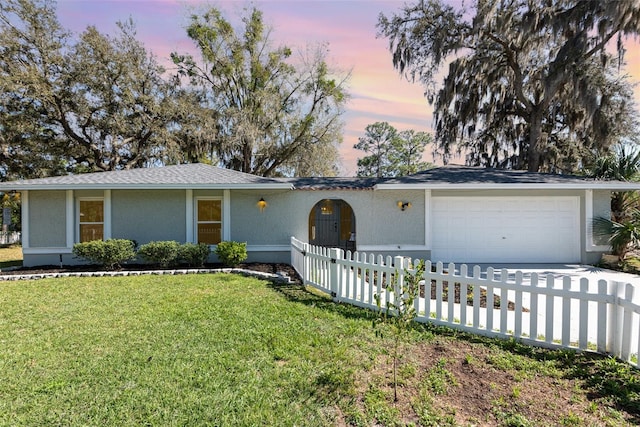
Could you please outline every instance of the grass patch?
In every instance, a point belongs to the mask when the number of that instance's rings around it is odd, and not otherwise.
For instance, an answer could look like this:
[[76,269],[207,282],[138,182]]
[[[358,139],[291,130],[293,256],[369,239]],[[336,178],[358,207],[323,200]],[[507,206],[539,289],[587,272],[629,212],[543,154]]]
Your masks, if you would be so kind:
[[362,317],[346,317],[338,312],[292,303],[265,282],[234,275],[195,275],[182,277],[152,276],[121,278],[77,278],[1,284],[0,298],[0,425],[277,425],[328,425],[335,417],[325,409],[333,402],[354,393],[353,364],[346,361],[358,356],[353,344],[363,339]]
[[22,266],[23,255],[22,252],[22,247],[19,245],[12,245],[5,247],[0,247],[0,269],[16,266]]
[[435,395],[443,395],[448,393],[451,388],[457,386],[457,382],[455,376],[450,371],[446,369],[447,359],[441,358],[433,368],[429,372],[426,378],[425,385],[429,391],[431,393]]
[[406,342],[406,356],[399,368],[402,380],[397,404],[388,380],[389,365],[383,349],[387,344],[374,335],[371,312],[340,304],[295,285],[276,285],[262,280],[227,274],[204,275],[73,278],[0,283],[0,425],[120,425],[232,425],[236,426],[277,425],[329,426],[334,425],[529,425],[563,424],[568,425],[627,425],[638,421],[638,372],[611,359],[579,354],[571,356],[428,326],[416,325]]
[[623,265],[623,270],[636,273],[640,272],[640,258],[634,257],[629,257],[624,260]]

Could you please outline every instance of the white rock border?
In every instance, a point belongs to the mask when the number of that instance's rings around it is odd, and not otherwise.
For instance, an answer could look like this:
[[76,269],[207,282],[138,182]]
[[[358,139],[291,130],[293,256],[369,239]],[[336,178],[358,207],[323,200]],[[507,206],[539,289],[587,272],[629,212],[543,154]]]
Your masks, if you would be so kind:
[[275,274],[252,270],[232,268],[223,268],[219,269],[191,269],[157,270],[117,271],[76,272],[63,272],[27,274],[0,275],[0,281],[38,280],[52,278],[83,277],[118,277],[129,276],[152,275],[175,275],[198,274],[226,273],[237,274],[272,281],[278,283],[293,283],[290,277],[284,272],[279,272]]

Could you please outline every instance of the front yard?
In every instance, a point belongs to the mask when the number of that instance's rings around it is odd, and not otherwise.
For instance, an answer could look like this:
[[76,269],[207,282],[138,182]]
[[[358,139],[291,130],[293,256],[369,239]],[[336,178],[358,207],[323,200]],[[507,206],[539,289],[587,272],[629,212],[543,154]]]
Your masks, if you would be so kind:
[[8,267],[18,267],[22,265],[23,256],[22,253],[22,247],[19,245],[11,245],[4,247],[0,247],[0,269],[4,269]]
[[389,361],[385,353],[390,344],[375,335],[370,312],[338,304],[294,285],[280,285],[235,275],[219,274],[212,275],[75,278],[0,283],[0,425],[169,425],[304,425],[626,425],[640,422],[640,374],[626,365],[604,357],[535,349],[510,341],[496,341],[429,326],[416,326],[404,348],[405,357],[401,360],[399,402],[393,403]]

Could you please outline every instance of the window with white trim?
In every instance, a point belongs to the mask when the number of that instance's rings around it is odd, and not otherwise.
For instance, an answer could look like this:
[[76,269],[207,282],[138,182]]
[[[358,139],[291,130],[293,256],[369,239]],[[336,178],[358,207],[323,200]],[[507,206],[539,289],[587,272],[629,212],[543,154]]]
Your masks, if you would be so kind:
[[79,217],[78,222],[78,242],[84,242],[104,239],[104,200],[101,198],[87,198],[78,200],[78,213]]
[[211,245],[216,245],[222,241],[222,200],[218,198],[200,198],[196,200],[196,243],[205,243]]

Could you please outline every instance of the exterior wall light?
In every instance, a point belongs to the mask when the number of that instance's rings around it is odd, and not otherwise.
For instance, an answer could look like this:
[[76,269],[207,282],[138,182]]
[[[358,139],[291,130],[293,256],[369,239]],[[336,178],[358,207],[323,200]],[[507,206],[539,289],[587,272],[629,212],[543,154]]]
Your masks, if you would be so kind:
[[258,200],[257,205],[260,210],[262,213],[267,206],[267,202],[261,197],[259,201]]
[[411,203],[407,201],[398,201],[397,204],[398,208],[402,211],[404,211],[409,208],[411,207]]

